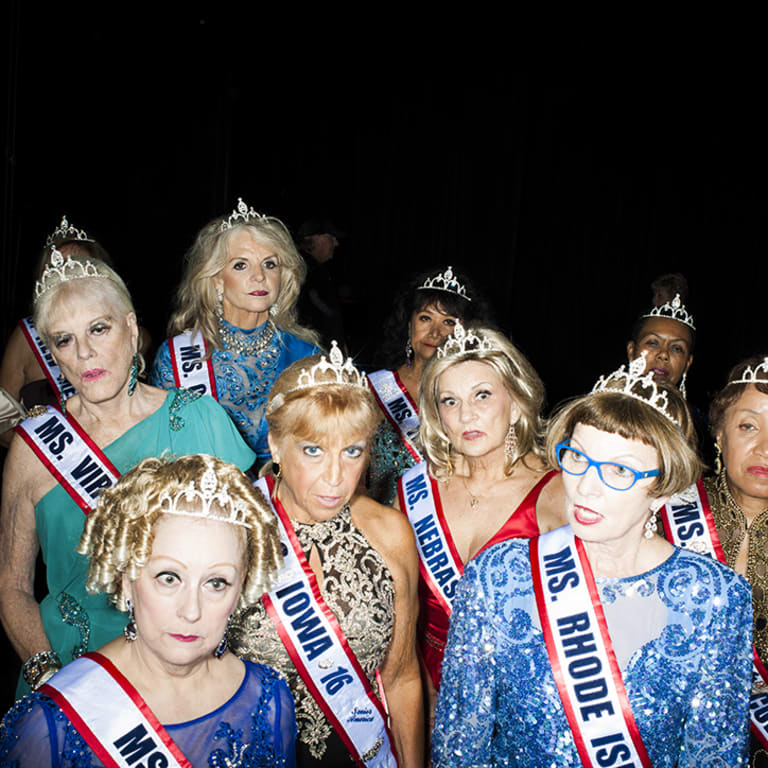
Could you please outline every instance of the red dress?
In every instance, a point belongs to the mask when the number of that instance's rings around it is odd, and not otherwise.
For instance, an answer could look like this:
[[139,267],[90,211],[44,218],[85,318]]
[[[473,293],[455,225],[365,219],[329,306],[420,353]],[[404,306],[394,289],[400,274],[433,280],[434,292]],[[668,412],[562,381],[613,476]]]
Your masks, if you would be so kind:
[[[419,622],[419,640],[423,659],[436,691],[439,687],[441,665],[448,633],[450,616],[437,599],[425,581],[420,570],[419,585],[420,615]],[[542,477],[526,496],[502,526],[478,552],[475,557],[489,547],[512,538],[530,538],[539,534],[539,530],[536,515],[536,504],[540,494],[549,481],[559,473],[553,470]],[[450,531],[446,524],[444,529],[456,561],[461,562],[456,552]],[[432,480],[434,498],[439,508],[440,504],[437,482]],[[443,519],[442,510],[438,509],[438,516]]]

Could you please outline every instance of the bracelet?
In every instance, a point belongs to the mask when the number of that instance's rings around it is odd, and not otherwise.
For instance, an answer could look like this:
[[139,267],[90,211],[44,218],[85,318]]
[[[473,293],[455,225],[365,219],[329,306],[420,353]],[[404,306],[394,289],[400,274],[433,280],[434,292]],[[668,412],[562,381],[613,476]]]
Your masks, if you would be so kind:
[[32,690],[35,690],[46,681],[62,667],[58,654],[54,651],[50,650],[36,653],[25,662],[22,668],[22,677]]

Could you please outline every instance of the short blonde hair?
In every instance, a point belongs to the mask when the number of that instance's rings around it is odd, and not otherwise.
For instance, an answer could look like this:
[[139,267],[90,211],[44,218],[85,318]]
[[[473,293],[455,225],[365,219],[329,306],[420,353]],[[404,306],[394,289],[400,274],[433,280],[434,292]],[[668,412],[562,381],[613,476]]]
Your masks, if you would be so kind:
[[[128,610],[123,589],[123,575],[135,582],[151,556],[155,525],[164,513],[160,503],[160,496],[167,493],[173,496],[193,484],[199,488],[201,478],[208,468],[214,471],[220,484],[225,484],[230,497],[247,508],[244,518],[246,539],[245,554],[245,576],[239,600],[239,607],[247,607],[256,603],[271,586],[282,563],[282,557],[276,520],[272,511],[261,493],[236,466],[204,453],[175,458],[147,458],[121,477],[112,487],[103,491],[96,507],[88,516],[77,552],[91,557],[86,586],[90,593],[105,592],[120,611]],[[228,512],[212,501],[206,519],[221,520]],[[185,503],[194,512],[201,512],[201,501],[195,499]]]
[[[375,398],[367,387],[356,385],[354,376],[345,371],[342,378],[350,384],[336,383],[324,384],[296,389],[300,374],[320,362],[321,355],[313,355],[295,362],[285,369],[276,380],[270,392],[266,416],[270,434],[277,442],[290,435],[305,440],[320,441],[332,433],[370,441],[381,417]],[[315,381],[335,381],[335,374],[331,372],[315,372]]]
[[319,338],[316,333],[299,325],[297,318],[297,300],[307,272],[306,263],[299,253],[289,231],[279,218],[268,216],[253,219],[222,230],[221,225],[229,217],[223,216],[215,219],[202,228],[185,257],[184,272],[176,295],[176,308],[169,322],[168,333],[172,336],[188,330],[199,330],[207,342],[214,347],[221,348],[216,312],[218,305],[214,279],[226,265],[229,241],[236,232],[247,231],[256,242],[274,250],[279,259],[280,277],[280,292],[274,305],[275,311],[272,320],[278,328],[311,343],[318,344]]
[[[676,388],[663,381],[655,381],[657,388],[667,393],[668,402],[667,409],[680,426],[678,426],[648,404],[618,391],[603,391],[586,395],[566,403],[551,420],[546,439],[546,450],[550,465],[557,466],[556,444],[570,439],[576,426],[582,424],[632,440],[637,440],[655,449],[659,459],[660,471],[649,491],[655,497],[674,495],[688,487],[698,479],[704,469],[695,449],[695,429],[686,404]],[[633,386],[641,394],[644,390],[644,383],[638,382]],[[614,385],[618,390],[624,383],[624,378],[617,378]]]
[[520,410],[521,414],[516,424],[517,442],[515,449],[505,462],[505,474],[511,475],[517,461],[532,453],[543,460],[542,440],[544,425],[541,415],[545,395],[543,383],[529,361],[504,335],[492,329],[479,327],[471,329],[475,334],[490,341],[491,349],[473,348],[455,352],[440,353],[433,356],[425,368],[419,388],[420,439],[432,473],[438,479],[445,479],[452,474],[451,445],[440,415],[438,386],[441,375],[455,365],[468,361],[477,361],[487,364],[497,373],[510,397]]

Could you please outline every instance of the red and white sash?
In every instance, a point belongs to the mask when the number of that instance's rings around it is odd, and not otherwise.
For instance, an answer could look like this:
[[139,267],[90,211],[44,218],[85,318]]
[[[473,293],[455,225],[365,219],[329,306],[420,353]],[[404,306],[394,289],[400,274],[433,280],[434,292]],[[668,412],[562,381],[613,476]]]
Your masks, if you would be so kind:
[[384,707],[374,693],[366,675],[352,652],[336,618],[322,597],[315,576],[308,563],[288,517],[278,500],[272,499],[273,481],[268,477],[255,482],[272,507],[277,519],[283,548],[284,564],[274,588],[262,598],[267,612],[305,685],[341,738],[358,766],[375,766],[383,768],[396,768],[398,763],[393,749]]
[[761,743],[764,749],[768,750],[768,672],[760,660],[755,649],[753,647],[753,658],[752,693],[750,697],[750,724],[751,730],[756,739]]
[[56,407],[50,406],[38,415],[31,416],[15,427],[15,431],[19,434],[86,515],[94,508],[102,490],[114,484],[120,476],[119,472],[101,450],[90,438],[73,418],[65,416]]
[[54,393],[60,393],[65,400],[77,393],[75,389],[61,374],[60,368],[54,359],[50,351],[38,333],[34,325],[32,317],[28,317],[21,320],[19,325]]
[[209,395],[217,400],[217,395],[214,372],[211,359],[204,359],[207,352],[207,346],[201,332],[199,331],[194,334],[190,332],[180,334],[168,340],[170,358],[176,386],[185,389],[197,392],[203,395]]
[[94,754],[108,768],[135,768],[139,765],[174,768],[193,768],[144,700],[132,685],[107,658],[98,653],[88,653],[68,664],[39,689],[57,704],[90,747]]
[[719,539],[702,478],[670,500],[659,512],[667,539],[676,546],[711,556],[723,563],[727,564]]
[[368,381],[381,409],[410,454],[416,463],[423,461],[422,455],[416,445],[420,424],[417,406],[395,372],[384,369],[368,375]]
[[611,765],[652,767],[632,712],[612,645],[593,574],[582,543],[568,525],[530,540],[529,547],[534,590],[543,633],[554,677],[582,764],[587,768]]
[[445,611],[450,617],[456,587],[463,573],[464,567],[443,514],[436,482],[429,476],[426,462],[421,462],[405,472],[398,481],[398,495],[401,509],[406,515],[415,534],[421,575],[427,585]]

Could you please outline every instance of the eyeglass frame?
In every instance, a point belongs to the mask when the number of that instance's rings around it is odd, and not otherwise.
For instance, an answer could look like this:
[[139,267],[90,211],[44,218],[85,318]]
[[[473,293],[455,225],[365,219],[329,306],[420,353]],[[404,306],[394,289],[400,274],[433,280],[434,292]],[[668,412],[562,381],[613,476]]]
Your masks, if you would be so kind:
[[[643,471],[639,471],[618,462],[612,461],[595,461],[585,453],[571,446],[568,441],[562,441],[555,446],[557,462],[561,469],[568,474],[572,476],[581,477],[585,475],[591,467],[595,467],[599,478],[603,484],[612,489],[621,492],[630,490],[640,480],[659,476],[660,469]],[[610,465],[622,467],[632,473],[634,477],[633,482],[626,488],[617,488],[606,481],[603,476],[601,468],[604,465]],[[560,456],[562,449],[567,449],[574,452],[585,458],[588,463],[584,472],[573,472],[567,469],[562,465]]]

